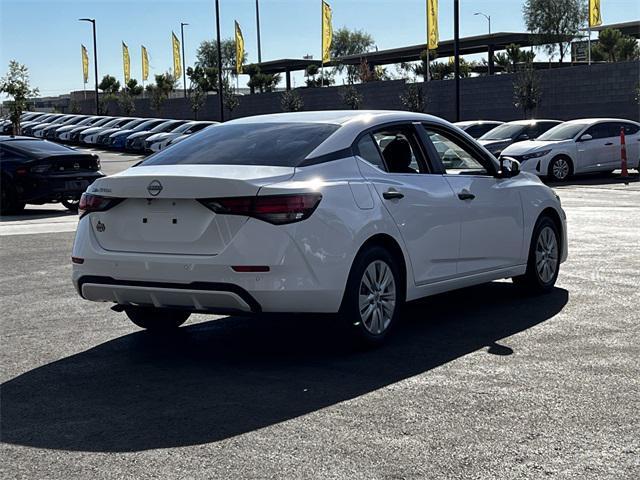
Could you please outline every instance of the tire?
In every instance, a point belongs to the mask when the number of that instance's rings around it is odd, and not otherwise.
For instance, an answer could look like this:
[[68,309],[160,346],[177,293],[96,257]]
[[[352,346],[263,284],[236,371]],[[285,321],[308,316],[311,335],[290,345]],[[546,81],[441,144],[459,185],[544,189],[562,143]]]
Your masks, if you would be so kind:
[[548,176],[555,181],[561,182],[565,181],[570,178],[573,173],[573,165],[571,159],[565,156],[557,156],[551,160],[548,169]]
[[549,292],[555,285],[559,271],[561,254],[563,246],[561,244],[561,236],[555,223],[549,216],[543,216],[538,220],[534,229],[530,246],[527,267],[525,274],[512,279],[515,284],[532,293],[542,293]]
[[126,307],[125,312],[128,317],[135,325],[153,332],[166,332],[175,330],[188,320],[190,313],[178,310],[166,309],[150,307]]
[[379,246],[372,246],[359,253],[353,264],[347,283],[340,311],[340,316],[356,344],[367,347],[377,346],[384,342],[392,329],[398,322],[401,310],[405,300],[405,283],[396,259],[385,249]]
[[60,202],[71,212],[76,212],[78,211],[79,203],[79,199],[65,199]]
[[19,201],[16,194],[14,189],[9,185],[8,185],[4,180],[0,186],[0,214],[4,215],[8,215],[20,213],[25,207],[25,203]]

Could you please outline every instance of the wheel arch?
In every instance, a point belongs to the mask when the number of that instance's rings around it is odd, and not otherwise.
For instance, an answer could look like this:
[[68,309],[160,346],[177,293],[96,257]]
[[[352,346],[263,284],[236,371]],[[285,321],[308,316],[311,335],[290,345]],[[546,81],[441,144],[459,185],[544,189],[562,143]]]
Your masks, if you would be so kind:
[[547,165],[546,172],[546,176],[552,176],[551,172],[551,168],[554,161],[559,158],[563,158],[567,160],[570,166],[570,170],[568,176],[576,173],[575,167],[576,163],[572,157],[566,152],[559,152],[552,156]]
[[[559,254],[561,258],[565,248],[564,242],[565,234],[562,220],[557,210],[551,207],[547,207],[541,211],[536,220],[536,225],[543,217],[547,217],[551,219],[554,223],[558,231],[559,235],[558,242],[560,251]],[[532,238],[530,242],[531,245]],[[533,237],[533,231],[532,234]]]

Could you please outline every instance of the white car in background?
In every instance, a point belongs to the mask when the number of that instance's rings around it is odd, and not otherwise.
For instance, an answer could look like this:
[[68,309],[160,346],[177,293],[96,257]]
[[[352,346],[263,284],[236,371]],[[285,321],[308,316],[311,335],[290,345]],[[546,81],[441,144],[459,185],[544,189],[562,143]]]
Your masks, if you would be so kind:
[[[87,300],[113,303],[137,325],[152,330],[176,329],[193,313],[231,313],[294,312],[337,313],[360,341],[371,344],[380,343],[397,321],[404,301],[507,277],[535,292],[551,290],[567,253],[565,214],[555,193],[535,176],[519,172],[517,162],[504,161],[503,165],[468,135],[440,118],[418,113],[385,111],[325,111],[266,115],[234,120],[202,131],[120,173],[95,181],[82,197],[78,227],[72,253],[73,281],[78,293]],[[433,143],[446,143],[458,158],[447,167]]]
[[619,119],[595,118],[568,121],[547,131],[535,140],[516,143],[504,149],[501,156],[519,160],[522,170],[558,181],[565,180],[574,174],[597,172],[611,172],[621,167],[621,128],[625,133],[628,168],[637,168],[640,160],[640,124],[629,120]]
[[175,139],[181,136],[188,136],[218,122],[208,121],[192,121],[177,127],[169,132],[158,133],[148,137],[145,142],[145,151],[150,152],[156,152],[165,148]]

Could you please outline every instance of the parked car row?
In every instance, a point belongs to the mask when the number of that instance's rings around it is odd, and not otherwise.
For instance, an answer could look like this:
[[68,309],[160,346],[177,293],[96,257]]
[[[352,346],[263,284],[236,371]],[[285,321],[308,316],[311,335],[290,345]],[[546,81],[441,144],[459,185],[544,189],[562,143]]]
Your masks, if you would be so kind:
[[[507,157],[520,161],[522,170],[557,181],[563,181],[575,174],[598,172],[612,172],[621,167],[621,132],[624,132],[627,156],[628,168],[638,168],[640,163],[640,123],[623,119],[599,118],[589,118],[563,122],[556,120],[524,120],[502,123],[481,134],[488,126],[500,122],[480,121],[459,122],[457,126],[473,137],[498,159]],[[451,162],[464,161],[454,150],[449,150],[442,154]]]
[[[217,123],[209,121],[196,121],[154,118],[141,118],[62,114],[51,114],[26,112],[21,119],[22,135],[76,145],[83,145],[141,153],[150,153],[159,151],[189,135]],[[11,121],[0,122],[0,134],[12,134]]]

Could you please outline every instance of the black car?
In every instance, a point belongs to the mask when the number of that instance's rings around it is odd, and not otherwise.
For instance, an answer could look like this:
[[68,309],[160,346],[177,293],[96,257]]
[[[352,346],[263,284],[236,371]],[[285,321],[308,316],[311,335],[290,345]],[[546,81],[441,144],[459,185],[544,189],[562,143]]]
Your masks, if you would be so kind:
[[505,123],[496,127],[479,137],[478,142],[482,145],[497,158],[506,147],[514,143],[527,140],[533,140],[547,131],[563,122],[556,120],[548,120],[535,119],[531,120],[521,120]]
[[0,136],[0,191],[1,195],[0,210],[2,214],[19,213],[26,204],[41,204],[61,201],[69,210],[76,210],[81,195],[93,181],[104,176],[100,170],[100,163],[97,155],[84,153],[65,146],[47,141],[25,137]]

